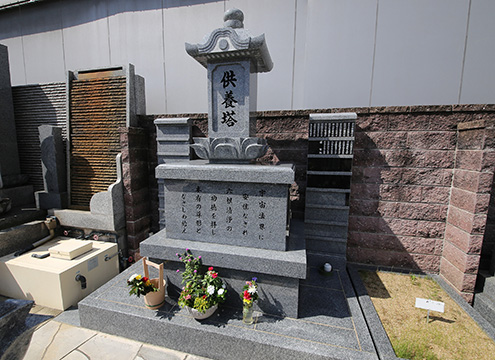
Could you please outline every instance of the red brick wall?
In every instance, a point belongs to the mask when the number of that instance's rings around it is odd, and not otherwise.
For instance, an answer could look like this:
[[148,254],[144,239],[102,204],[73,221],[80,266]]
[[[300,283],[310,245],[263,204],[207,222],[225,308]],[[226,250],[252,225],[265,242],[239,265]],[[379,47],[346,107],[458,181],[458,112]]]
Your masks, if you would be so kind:
[[139,259],[139,243],[148,237],[150,230],[151,223],[150,194],[150,188],[147,176],[143,176],[143,174],[149,174],[149,149],[148,134],[145,129],[133,128],[120,128],[120,141],[121,145],[124,191],[124,201],[125,207],[128,254],[135,259]]
[[456,141],[456,124],[463,119],[459,114],[449,111],[450,107],[432,107],[400,108],[375,108],[366,113],[360,113],[357,121],[350,208],[348,247],[348,259],[354,262],[435,272],[439,271],[452,176]]
[[493,119],[484,119],[458,124],[458,135],[452,186],[446,226],[445,238],[440,271],[441,276],[453,285],[468,302],[472,301],[480,261],[483,242],[487,221],[487,217],[490,201],[490,193],[492,189],[493,175],[495,161],[493,149],[493,134],[492,125]]

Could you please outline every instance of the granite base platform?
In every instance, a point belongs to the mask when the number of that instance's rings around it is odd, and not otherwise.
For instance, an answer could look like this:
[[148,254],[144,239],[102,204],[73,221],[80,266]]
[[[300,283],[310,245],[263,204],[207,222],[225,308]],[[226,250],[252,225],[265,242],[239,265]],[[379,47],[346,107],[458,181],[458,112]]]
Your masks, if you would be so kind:
[[290,237],[287,242],[290,246],[288,251],[283,251],[253,248],[241,246],[218,244],[189,240],[170,239],[165,229],[147,239],[140,244],[140,253],[157,263],[164,263],[164,273],[168,283],[168,290],[171,295],[178,297],[183,284],[180,271],[184,269],[176,254],[182,254],[187,248],[196,256],[202,255],[202,262],[205,267],[213,266],[224,281],[228,290],[226,304],[233,307],[241,307],[242,305],[239,295],[246,281],[256,276],[264,285],[260,291],[258,300],[255,309],[259,310],[266,314],[298,318],[299,284],[300,280],[306,278],[307,272],[306,253],[304,241],[304,224],[295,220],[291,225]]
[[[185,311],[178,306],[174,297],[167,296],[166,304],[158,310],[153,311],[145,308],[143,299],[129,296],[125,280],[134,273],[142,271],[141,264],[134,265],[80,302],[79,311],[81,326],[99,331],[214,359],[365,359],[378,359],[371,335],[345,268],[345,261],[338,258],[308,254],[308,279],[300,281],[299,294],[299,319],[258,313],[254,324],[248,326],[242,322],[242,308],[222,305],[211,318],[200,322],[195,320]],[[325,262],[331,262],[334,268],[330,276],[321,275],[318,267]],[[261,281],[260,290],[265,285]]]

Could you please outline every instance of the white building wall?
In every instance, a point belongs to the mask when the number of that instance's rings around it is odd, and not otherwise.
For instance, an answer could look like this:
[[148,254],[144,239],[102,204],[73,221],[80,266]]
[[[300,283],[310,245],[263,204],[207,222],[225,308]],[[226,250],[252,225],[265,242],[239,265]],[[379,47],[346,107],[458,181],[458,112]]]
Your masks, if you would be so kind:
[[223,12],[232,7],[240,8],[245,14],[245,25],[255,36],[264,33],[275,65],[272,72],[258,76],[258,110],[269,110],[398,105],[480,103],[495,103],[495,23],[491,18],[495,8],[494,0],[162,0],[97,0],[75,1],[61,0],[41,2],[0,11],[0,43],[9,46],[12,85],[65,81],[65,71],[112,66],[133,63],[137,73],[145,78],[147,109],[149,114],[207,112],[206,70],[187,55],[184,49],[184,42],[199,43],[212,29],[223,26]]

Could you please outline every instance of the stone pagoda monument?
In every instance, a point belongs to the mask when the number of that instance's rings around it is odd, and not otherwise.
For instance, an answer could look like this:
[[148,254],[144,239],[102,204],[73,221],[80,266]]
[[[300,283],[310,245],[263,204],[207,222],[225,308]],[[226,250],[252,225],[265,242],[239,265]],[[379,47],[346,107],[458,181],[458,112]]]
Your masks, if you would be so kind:
[[[176,255],[189,248],[195,256],[201,255],[205,266],[214,266],[229,287],[227,306],[242,307],[239,294],[245,281],[256,275],[260,284],[259,309],[265,313],[294,317],[298,315],[299,279],[306,279],[306,260],[302,224],[290,223],[289,188],[294,181],[293,165],[266,166],[251,164],[252,160],[264,155],[267,149],[266,141],[256,137],[254,112],[256,108],[257,73],[271,71],[273,64],[263,35],[252,37],[243,26],[244,15],[239,9],[231,9],[224,14],[224,27],[212,31],[202,44],[186,44],[186,51],[207,69],[209,102],[208,125],[208,138],[195,138],[192,147],[201,160],[164,162],[155,169],[165,201],[164,222],[167,227],[140,244],[141,255],[165,263],[170,296],[178,295],[182,278],[175,272],[180,266]],[[165,130],[160,128],[162,121],[157,120],[157,133],[162,134]]]

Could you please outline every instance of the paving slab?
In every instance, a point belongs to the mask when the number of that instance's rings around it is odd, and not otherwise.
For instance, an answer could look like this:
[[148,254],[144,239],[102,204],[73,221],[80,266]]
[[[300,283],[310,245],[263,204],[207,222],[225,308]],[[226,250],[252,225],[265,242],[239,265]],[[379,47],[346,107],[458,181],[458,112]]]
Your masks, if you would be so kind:
[[[379,359],[356,296],[345,267],[345,260],[308,254],[308,279],[301,281],[299,317],[294,318],[258,313],[254,324],[248,326],[242,322],[242,309],[222,306],[211,318],[198,322],[176,304],[176,299],[168,297],[164,306],[156,311],[151,311],[144,306],[143,299],[129,296],[125,280],[134,273],[141,271],[141,264],[134,265],[79,303],[79,312],[81,325],[87,328],[186,353],[196,356],[218,359],[243,359],[266,358],[303,359]],[[328,261],[335,267],[330,276],[325,276],[320,273],[319,266]],[[260,291],[264,285],[260,278]]]
[[136,341],[106,334],[98,333],[76,349],[85,355],[87,359],[112,360],[116,359],[123,360],[133,360],[137,356],[142,344]]
[[31,340],[28,350],[24,359],[61,359],[89,339],[97,334],[97,332],[83,328],[76,327],[54,321],[49,321],[35,331]]
[[73,306],[68,309],[64,311],[54,318],[54,320],[60,322],[74,326],[80,326],[79,314],[78,311],[77,306]]
[[143,344],[139,351],[137,356],[136,356],[135,360],[184,360],[187,358],[188,360],[192,359],[187,357],[187,354],[180,352],[160,347],[147,344]]
[[43,358],[45,351],[52,342],[59,329],[61,324],[56,322],[49,321],[43,325],[34,332],[30,343],[27,351],[24,358],[26,360],[38,360]]
[[64,360],[88,360],[87,356],[80,351],[76,349],[70,353],[65,357],[64,356]]

